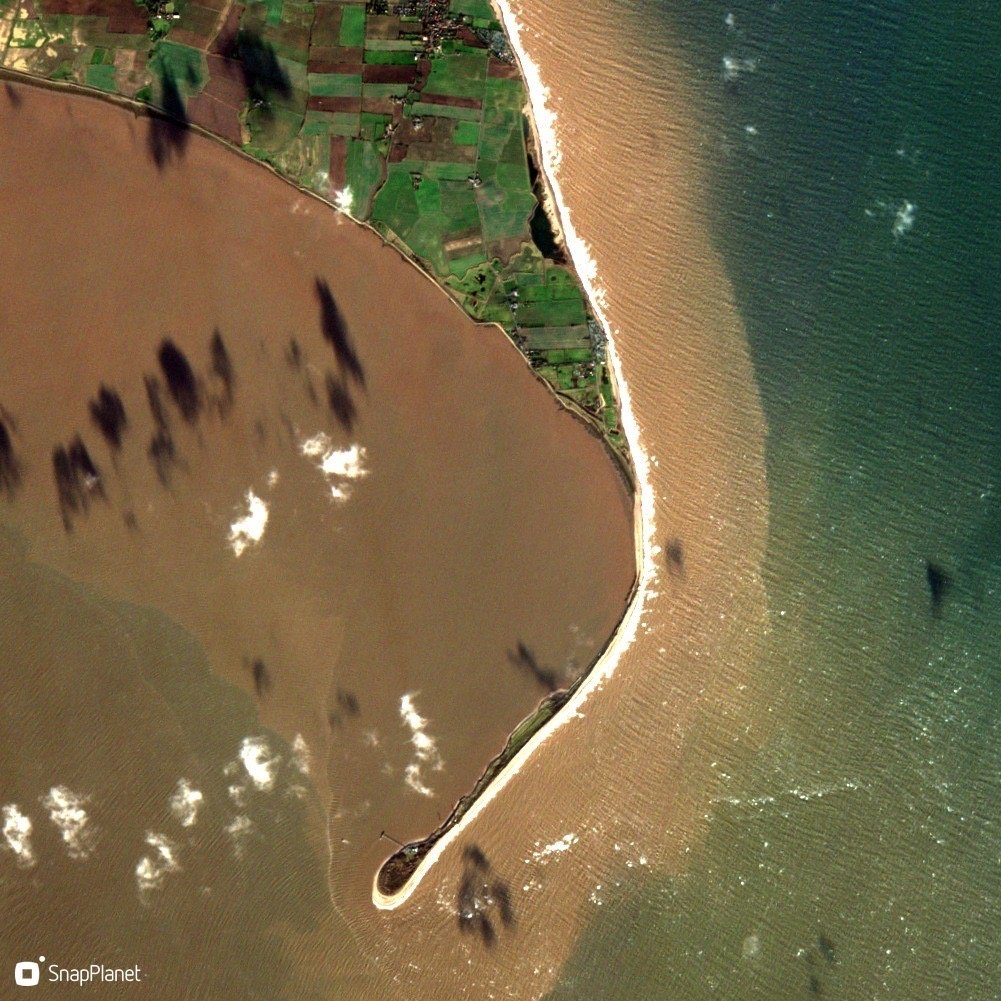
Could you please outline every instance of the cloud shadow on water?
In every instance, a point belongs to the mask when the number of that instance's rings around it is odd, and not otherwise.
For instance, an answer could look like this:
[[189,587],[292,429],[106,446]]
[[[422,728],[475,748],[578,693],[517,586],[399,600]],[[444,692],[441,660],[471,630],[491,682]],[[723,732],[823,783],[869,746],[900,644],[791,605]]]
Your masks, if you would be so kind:
[[354,383],[363,388],[365,387],[365,373],[358,355],[351,340],[345,320],[333,296],[328,283],[317,276],[315,282],[315,293],[320,309],[320,322],[322,336],[332,347],[339,367]]
[[526,672],[543,688],[550,693],[559,689],[560,685],[558,676],[556,672],[540,664],[536,656],[523,641],[519,640],[514,651],[508,651],[507,657],[510,663],[517,668]]
[[21,483],[21,465],[15,450],[9,421],[0,416],[0,493],[4,494],[11,500]]
[[469,845],[463,850],[464,867],[457,895],[456,911],[459,928],[462,933],[478,935],[485,947],[490,948],[496,944],[498,933],[496,919],[505,930],[514,926],[514,915],[508,883],[496,875],[483,851],[476,845]]

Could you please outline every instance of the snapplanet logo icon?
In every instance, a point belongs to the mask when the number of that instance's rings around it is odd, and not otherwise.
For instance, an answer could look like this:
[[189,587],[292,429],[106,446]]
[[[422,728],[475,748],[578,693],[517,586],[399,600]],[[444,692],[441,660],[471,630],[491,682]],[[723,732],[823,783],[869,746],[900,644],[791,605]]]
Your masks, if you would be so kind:
[[[97,983],[140,983],[143,979],[142,971],[138,964],[123,968],[106,966],[100,962],[81,967],[64,967],[56,963],[50,963],[45,969],[47,983],[66,983],[81,986]],[[42,977],[42,964],[46,964],[46,956],[39,956],[37,961],[20,961],[15,964],[14,979],[16,986],[33,987],[38,985]]]
[[45,961],[45,956],[39,956],[38,962],[30,961],[18,962],[15,967],[15,984],[19,986],[32,987],[38,985],[40,978],[40,968],[39,964]]

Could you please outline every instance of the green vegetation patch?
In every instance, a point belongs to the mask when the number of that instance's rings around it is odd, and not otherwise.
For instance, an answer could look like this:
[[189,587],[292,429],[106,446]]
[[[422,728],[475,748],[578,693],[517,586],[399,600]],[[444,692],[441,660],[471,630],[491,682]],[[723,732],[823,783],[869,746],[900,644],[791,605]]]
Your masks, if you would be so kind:
[[458,257],[452,258],[449,263],[450,271],[453,276],[461,277],[469,273],[471,269],[477,268],[486,262],[487,258],[481,244],[475,252]]
[[353,139],[348,142],[347,165],[347,182],[352,194],[352,214],[361,219],[368,218],[371,211],[371,201],[375,190],[382,180],[383,162],[373,142]]
[[310,95],[317,96],[346,97],[361,96],[362,90],[362,79],[360,74],[342,74],[308,73],[308,88]]
[[406,83],[363,83],[362,90],[362,96],[365,98],[381,98],[397,96],[403,97],[407,92],[410,86]]
[[352,112],[335,112],[330,115],[330,129],[332,134],[352,138],[358,136],[360,129],[360,114]]
[[456,145],[470,145],[474,146],[479,143],[480,135],[480,127],[478,122],[460,120],[457,122],[453,136],[453,143]]
[[412,46],[408,49],[399,51],[384,51],[374,50],[368,47],[364,54],[364,63],[375,65],[413,65],[415,61],[415,56],[418,50]]
[[561,349],[573,351],[583,351],[590,357],[591,351],[589,331],[587,325],[535,327],[523,330],[526,341],[526,349],[546,351]]
[[412,54],[419,52],[421,47],[412,39],[384,39],[370,38],[365,41],[366,61],[368,61],[367,53],[384,52],[404,52]]
[[389,165],[387,180],[376,196],[372,210],[372,220],[382,223],[402,239],[406,239],[407,234],[418,213],[415,189],[409,172],[398,165]]
[[474,190],[468,181],[471,171],[470,164],[447,162],[428,162],[423,165],[423,172],[425,176],[440,180],[445,180],[462,182],[462,187],[464,195],[468,200],[474,215],[473,223],[478,223],[478,217],[476,217],[475,198]]
[[432,104],[418,101],[411,106],[411,116],[418,115],[424,117],[441,117],[459,120],[478,122],[481,115],[480,110],[473,108],[454,107],[445,105]]
[[432,61],[431,70],[425,90],[428,93],[458,97],[482,99],[484,94],[488,56],[487,50],[474,50],[474,52],[440,56]]
[[85,82],[88,86],[110,93],[117,93],[116,70],[113,65],[97,64],[92,64],[86,67]]
[[342,6],[341,15],[341,22],[339,39],[341,46],[352,48],[361,48],[365,43],[365,7],[361,5]]
[[372,141],[378,141],[384,137],[386,129],[392,120],[390,116],[379,114],[363,112],[360,117],[360,137]]
[[451,0],[450,6],[450,10],[455,13],[470,16],[468,17],[488,19],[491,21],[495,21],[495,16],[490,0]]

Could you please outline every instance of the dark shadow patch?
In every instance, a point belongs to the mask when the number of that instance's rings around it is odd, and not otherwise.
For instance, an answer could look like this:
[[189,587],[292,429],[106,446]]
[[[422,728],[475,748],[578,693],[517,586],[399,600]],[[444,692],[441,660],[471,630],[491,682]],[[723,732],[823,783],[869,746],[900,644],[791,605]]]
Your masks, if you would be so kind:
[[22,473],[21,465],[15,450],[11,430],[8,426],[8,422],[0,417],[0,492],[12,499],[20,485]]
[[259,699],[264,697],[271,691],[272,685],[272,681],[270,673],[262,658],[258,657],[250,661],[248,665],[253,679],[255,691]]
[[169,421],[165,405],[163,401],[162,386],[158,379],[154,376],[146,375],[144,379],[144,386],[146,391],[148,404],[155,427],[159,431],[169,431]]
[[289,98],[293,91],[289,76],[279,61],[274,47],[255,30],[242,28],[231,42],[223,50],[223,55],[238,62],[251,109],[268,116],[272,115],[271,104],[277,98]]
[[357,413],[357,409],[345,382],[335,377],[333,373],[327,372],[325,378],[325,386],[328,406],[332,414],[344,430],[350,433],[353,429]]
[[153,434],[147,449],[147,455],[154,468],[161,485],[169,489],[171,471],[178,461],[176,447],[170,434],[165,429],[160,429]]
[[53,470],[56,485],[58,505],[65,530],[69,532],[72,528],[72,515],[78,512],[85,501],[77,473],[73,466],[66,448],[59,445],[53,452],[52,458]]
[[336,700],[339,707],[350,717],[356,717],[360,715],[360,703],[355,693],[338,688],[336,695]]
[[75,436],[68,448],[60,445],[54,449],[52,459],[60,514],[66,531],[72,531],[72,517],[88,513],[91,496],[105,497],[100,471],[92,459],[80,436]]
[[302,367],[304,360],[304,356],[301,347],[295,338],[291,338],[285,353],[286,362],[293,369],[298,370]]
[[147,449],[147,455],[154,468],[159,481],[164,488],[169,488],[171,469],[179,461],[163,396],[163,389],[159,379],[154,376],[146,375],[144,381],[149,409],[153,420],[155,429]]
[[158,360],[170,394],[184,419],[193,424],[198,418],[201,408],[201,399],[195,374],[184,353],[169,339],[163,339],[158,352]]
[[926,580],[929,591],[932,611],[935,616],[940,615],[944,601],[953,584],[952,577],[942,566],[931,561],[926,561]]
[[513,926],[514,922],[514,916],[510,893],[508,885],[500,881],[496,881],[492,887],[492,893],[504,927],[509,928]]
[[810,974],[808,980],[808,989],[812,996],[821,996],[823,992],[820,978],[815,974]]
[[482,850],[476,844],[465,847],[463,854],[464,868],[457,894],[457,918],[460,930],[464,934],[478,935],[485,947],[490,948],[496,943],[497,935],[495,920],[498,916],[503,927],[510,928],[514,923],[514,916],[508,884],[503,880],[491,874],[491,865]]
[[676,577],[680,577],[684,576],[685,570],[685,557],[683,544],[680,539],[675,537],[669,540],[665,546],[665,562],[668,570],[671,575]]
[[365,387],[365,376],[363,367],[350,338],[346,323],[326,281],[316,277],[315,282],[315,293],[320,306],[320,321],[322,337],[332,346],[341,373],[346,373],[358,386]]
[[158,171],[163,171],[173,159],[181,160],[185,154],[189,140],[189,122],[183,97],[173,72],[165,69],[161,76],[161,91],[160,106],[162,110],[149,113],[147,131],[147,146],[149,154]]
[[20,109],[23,102],[23,99],[19,92],[10,83],[6,83],[4,88],[8,103],[16,110]]
[[125,409],[118,392],[101,383],[97,397],[89,402],[89,410],[92,421],[113,451],[118,451],[121,447],[123,435],[128,425]]
[[463,852],[464,861],[475,870],[483,872],[488,872],[490,868],[490,864],[485,854],[477,844],[467,845]]
[[220,333],[217,327],[214,332],[210,344],[211,361],[210,366],[213,374],[222,384],[224,391],[226,403],[230,404],[233,398],[234,380],[234,371],[231,358]]
[[559,687],[559,680],[556,672],[542,666],[532,652],[520,639],[514,651],[508,651],[507,657],[510,663],[514,666],[529,673],[538,684],[550,693],[556,691]]
[[92,459],[80,436],[76,436],[71,443],[69,451],[70,460],[79,472],[82,483],[89,494],[93,494],[104,498],[104,489],[100,471]]
[[830,965],[834,965],[837,961],[836,951],[833,942],[824,932],[820,932],[817,941],[817,946],[821,956]]

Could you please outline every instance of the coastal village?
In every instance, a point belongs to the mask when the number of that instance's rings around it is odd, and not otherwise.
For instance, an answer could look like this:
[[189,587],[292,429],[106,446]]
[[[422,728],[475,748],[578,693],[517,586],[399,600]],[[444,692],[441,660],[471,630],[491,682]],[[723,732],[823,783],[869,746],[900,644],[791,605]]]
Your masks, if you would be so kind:
[[622,455],[624,444],[600,329],[542,205],[544,194],[527,113],[527,92],[490,0],[411,0],[406,3],[276,0],[235,3],[223,0],[0,0],[0,65],[5,70],[81,86],[149,105],[167,114],[175,126],[152,130],[151,154],[162,170],[185,151],[187,130],[194,125],[266,163],[287,178],[376,229],[387,240],[430,272],[475,320],[500,324],[543,379]]

